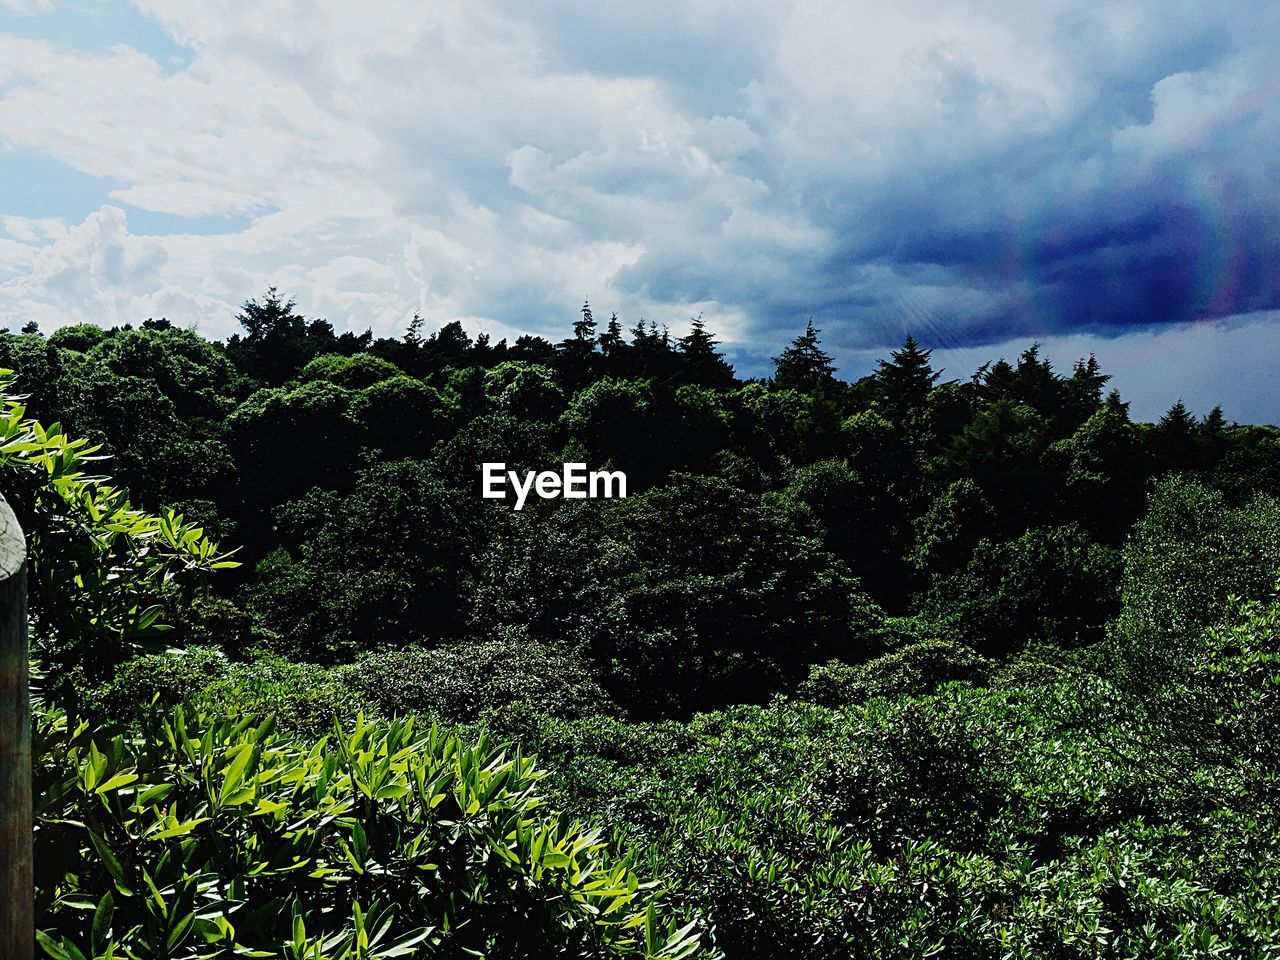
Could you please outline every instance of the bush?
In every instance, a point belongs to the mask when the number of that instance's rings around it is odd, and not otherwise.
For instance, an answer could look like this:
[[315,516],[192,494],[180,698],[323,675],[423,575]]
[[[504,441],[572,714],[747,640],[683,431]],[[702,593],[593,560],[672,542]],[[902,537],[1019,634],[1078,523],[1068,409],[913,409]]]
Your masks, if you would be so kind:
[[96,698],[104,718],[136,727],[154,712],[153,700],[164,710],[180,704],[243,715],[269,715],[282,730],[317,737],[331,730],[335,721],[351,721],[362,705],[340,671],[305,663],[295,663],[264,652],[245,662],[232,662],[217,648],[196,646],[163,654],[139,656],[121,665],[112,679],[99,690]]
[[203,532],[171,509],[154,516],[133,507],[126,491],[108,485],[108,478],[88,472],[97,448],[28,417],[20,397],[12,393],[11,371],[0,370],[0,485],[28,541],[28,598],[34,647],[47,667],[58,672],[51,678],[55,687],[70,697],[77,675],[97,684],[109,677],[115,666],[141,650],[160,648],[172,614],[189,604],[207,573],[236,566]]
[[1217,622],[1227,609],[1230,594],[1256,599],[1268,596],[1280,566],[1280,501],[1261,495],[1243,507],[1229,507],[1221,494],[1183,475],[1161,480],[1152,491],[1147,514],[1137,524],[1123,554],[1122,612],[1116,627],[1119,636],[1129,638],[1132,646],[1167,648],[1197,637],[1202,629]]
[[183,960],[216,956],[379,958],[410,955],[516,957],[692,957],[699,948],[692,925],[680,928],[657,912],[658,893],[609,851],[599,832],[540,808],[537,787],[542,775],[528,759],[481,740],[473,744],[408,723],[357,724],[317,744],[290,740],[252,716],[177,710],[134,741],[102,740],[53,709],[38,716],[40,799],[35,849],[38,939],[49,957],[141,957]]
[[253,715],[270,716],[281,730],[310,737],[317,737],[331,730],[335,722],[348,723],[365,707],[340,671],[308,663],[296,663],[270,654],[260,653],[249,661],[232,663],[228,672],[194,694],[192,698],[196,705],[217,712],[231,712],[241,716]]
[[[649,871],[669,877],[673,891],[707,917],[720,949],[737,960],[955,956],[1135,960],[1267,955],[1279,946],[1270,893],[1280,881],[1280,844],[1274,832],[1276,802],[1257,789],[1272,759],[1236,773],[1213,764],[1201,768],[1195,755],[1159,753],[1129,705],[1105,705],[1105,684],[1088,678],[1034,691],[949,688],[920,700],[838,710],[785,701],[700,715],[688,724],[617,725],[597,720],[545,723],[527,739],[555,772],[548,784],[566,807],[618,823]],[[1275,628],[1276,613],[1244,637],[1225,637],[1232,680],[1219,693],[1249,690],[1242,707],[1225,704],[1236,754],[1252,754],[1276,715],[1272,665],[1260,669],[1259,655],[1275,646],[1258,642]]]
[[936,580],[924,600],[925,615],[964,631],[981,653],[1000,658],[1038,641],[1073,648],[1102,639],[1107,624],[1119,610],[1117,580],[1119,561],[1116,550],[1094,543],[1077,525],[1037,528],[1010,542],[981,541],[966,566],[956,573]]
[[259,563],[257,580],[245,586],[244,603],[254,613],[267,645],[292,659],[348,663],[357,652],[386,645],[402,646],[455,636],[463,629],[462,605],[472,516],[479,509],[476,501],[445,486],[439,472],[418,461],[379,462],[359,472],[357,488],[343,496],[320,488],[278,511],[279,528],[294,550],[276,549]]
[[400,369],[388,360],[369,354],[362,353],[354,355],[322,354],[307,362],[298,375],[299,382],[322,380],[350,389],[359,389],[401,375]]
[[210,594],[196,597],[189,605],[178,610],[174,618],[174,637],[177,644],[189,646],[216,646],[235,659],[254,644],[253,617],[228,598]]
[[679,475],[666,486],[623,500],[578,502],[530,516],[510,516],[504,535],[482,559],[473,621],[491,637],[522,630],[541,642],[567,642],[591,657],[613,696],[635,717],[673,716],[734,702],[761,701],[801,680],[809,663],[825,657],[865,655],[883,621],[883,611],[868,598],[842,562],[821,546],[806,512],[789,510],[773,498],[756,496],[715,478]]
[[193,646],[184,650],[135,657],[121,664],[110,681],[102,687],[97,698],[106,714],[114,719],[131,720],[138,719],[153,709],[152,702],[157,702],[161,708],[169,708],[190,699],[215,681],[229,675],[230,666],[224,653],[215,647]]
[[875,697],[894,698],[927,694],[948,681],[965,681],[980,685],[990,680],[994,664],[966,645],[946,640],[926,640],[910,644],[894,652],[858,665],[849,665],[837,660],[811,666],[809,676],[798,688],[797,695],[803,699],[828,706],[839,706],[863,702]]
[[494,641],[428,649],[393,650],[362,656],[356,665],[344,672],[352,686],[368,701],[388,716],[411,712],[449,723],[468,723],[490,712],[520,705],[548,717],[573,718],[616,713],[616,707],[591,670],[587,662],[571,654],[539,643]]
[[825,797],[822,806],[839,823],[850,825],[856,835],[869,837],[877,850],[885,851],[908,841],[936,840],[954,849],[970,849],[981,845],[1003,795],[989,767],[994,756],[993,743],[959,713],[909,702],[893,704],[884,703],[870,707],[850,738],[850,749],[831,748],[817,772],[817,790]]
[[486,372],[483,383],[484,392],[488,401],[496,411],[525,420],[554,420],[562,413],[566,402],[563,392],[555,382],[554,371],[543,365],[509,360]]

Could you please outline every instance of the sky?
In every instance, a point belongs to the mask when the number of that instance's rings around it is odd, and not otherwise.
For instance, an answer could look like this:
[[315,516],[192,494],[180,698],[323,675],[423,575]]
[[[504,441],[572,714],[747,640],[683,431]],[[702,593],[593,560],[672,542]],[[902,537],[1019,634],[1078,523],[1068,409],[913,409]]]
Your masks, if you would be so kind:
[[908,333],[932,348],[947,377],[967,377],[983,360],[1015,356],[1034,340],[1062,368],[1093,351],[1141,418],[1154,418],[1179,398],[1201,415],[1220,402],[1230,420],[1280,423],[1280,5],[1269,0],[1065,2],[650,0],[645,5],[607,0],[279,2],[272,0],[0,0],[0,326],[134,323],[158,315],[217,339],[234,332],[237,305],[273,285],[337,327],[397,336],[414,310],[434,325],[460,319],[472,334],[565,336],[582,300],[630,325],[643,316],[680,334],[700,314],[743,375],[767,375],[771,358],[812,319],[844,377],[863,375]]

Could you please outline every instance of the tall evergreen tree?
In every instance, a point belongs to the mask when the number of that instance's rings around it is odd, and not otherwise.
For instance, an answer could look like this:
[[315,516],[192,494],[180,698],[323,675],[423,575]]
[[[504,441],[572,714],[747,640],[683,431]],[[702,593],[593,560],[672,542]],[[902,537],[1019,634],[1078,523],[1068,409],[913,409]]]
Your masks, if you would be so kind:
[[875,376],[880,394],[892,415],[899,417],[924,405],[941,372],[933,370],[930,364],[931,350],[923,349],[909,334],[900,349],[892,351],[890,360],[879,360]]
[[623,344],[623,339],[620,324],[616,312],[611,315],[604,333],[599,336],[599,344],[602,353],[607,356],[616,353]]
[[732,369],[718,350],[718,342],[705,327],[705,322],[700,315],[691,319],[691,332],[677,340],[678,351],[683,355],[686,368],[692,381],[709,386],[730,386],[734,379]]
[[1091,403],[1094,408],[1101,404],[1103,387],[1111,380],[1110,375],[1102,373],[1096,355],[1090,354],[1087,360],[1082,358],[1075,363],[1072,377],[1069,382],[1077,398]]
[[1159,421],[1159,427],[1165,435],[1171,438],[1187,437],[1191,435],[1196,426],[1196,420],[1180,398]]
[[[267,385],[278,385],[292,378],[304,364],[321,353],[336,352],[340,344],[330,323],[324,320],[309,321],[295,311],[296,302],[281,295],[276,287],[270,287],[261,301],[252,299],[245,302],[237,319],[246,334],[234,334],[227,342],[228,355],[240,370]],[[357,349],[363,349],[368,342],[352,337],[349,342]]]
[[575,322],[573,326],[574,339],[581,343],[585,343],[594,346],[596,341],[595,332],[597,325],[588,302],[584,301],[581,311],[581,319]]
[[794,339],[781,355],[774,358],[775,370],[773,381],[776,387],[808,391],[833,380],[835,371],[831,356],[821,349],[817,333],[810,318],[803,334]]
[[1226,427],[1226,423],[1222,407],[1218,404],[1205,417],[1200,426],[1201,431],[1207,436],[1216,437],[1222,434]]
[[1118,389],[1114,388],[1107,393],[1104,409],[1111,413],[1118,415],[1127,421],[1129,417],[1129,403],[1122,400]]
[[700,314],[690,320],[691,329],[689,334],[678,339],[678,345],[681,352],[690,357],[708,357],[718,355],[716,349],[718,342],[705,328],[705,322]]
[[415,312],[410,320],[404,337],[404,341],[407,346],[415,350],[421,347],[424,341],[422,334],[425,324],[425,320],[419,311]]

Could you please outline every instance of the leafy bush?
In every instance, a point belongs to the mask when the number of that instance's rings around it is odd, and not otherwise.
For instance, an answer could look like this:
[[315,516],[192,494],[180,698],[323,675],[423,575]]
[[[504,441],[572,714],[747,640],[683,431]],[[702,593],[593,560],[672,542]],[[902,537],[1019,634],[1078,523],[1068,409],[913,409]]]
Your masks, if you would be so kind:
[[936,840],[954,849],[979,847],[1004,796],[990,769],[996,748],[992,738],[959,712],[934,709],[907,701],[872,704],[849,734],[855,749],[830,749],[817,768],[816,789],[825,797],[822,806],[837,823],[850,825],[856,835],[870,838],[878,851],[892,850],[906,841]]
[[169,708],[193,698],[216,680],[226,677],[231,669],[224,652],[212,647],[194,646],[183,650],[135,657],[121,664],[110,681],[103,686],[97,697],[100,708],[109,716],[121,719],[137,719],[154,709],[153,702],[162,709]]
[[437,442],[455,428],[458,411],[455,398],[408,376],[395,376],[356,391],[351,400],[350,415],[360,427],[362,440],[369,447],[379,449],[388,458],[411,457],[418,458],[425,457]]
[[164,618],[188,602],[208,572],[238,565],[198,528],[170,509],[156,516],[133,508],[125,492],[108,485],[107,478],[88,473],[90,463],[101,458],[85,440],[68,438],[57,424],[47,428],[28,416],[20,398],[12,393],[12,373],[0,370],[0,482],[28,541],[28,585],[31,620],[37,648],[49,668],[62,668],[54,681],[69,694],[69,682],[78,673],[100,681],[118,663],[146,645],[155,646],[169,627]]
[[245,591],[245,605],[253,611],[272,648],[293,658],[329,662],[348,660],[358,651],[390,644],[401,645],[432,639],[448,639],[461,631],[464,572],[459,561],[467,555],[470,515],[477,503],[446,487],[437,472],[417,461],[375,463],[358,474],[358,488],[344,496],[318,489],[279,511],[279,528],[293,550],[275,550],[259,564],[257,581]]
[[484,379],[484,392],[490,404],[499,412],[530,420],[555,420],[564,409],[565,401],[563,392],[555,382],[554,373],[550,368],[539,364],[514,361],[507,361],[486,372]]
[[401,375],[401,370],[388,360],[368,354],[345,355],[337,354],[322,354],[308,361],[298,374],[298,379],[303,382],[322,380],[350,389],[359,389]]
[[467,723],[495,710],[520,705],[546,716],[572,718],[614,713],[618,710],[586,662],[564,651],[534,642],[497,642],[469,643],[433,649],[394,650],[365,655],[345,673],[364,699],[389,716],[411,711],[448,723]]
[[136,742],[98,742],[83,725],[71,730],[64,714],[50,709],[39,718],[42,762],[36,854],[39,940],[51,958],[106,955],[191,959],[216,955],[282,956],[297,960],[394,957],[416,951],[451,957],[637,956],[674,959],[698,952],[696,932],[659,918],[657,890],[609,852],[599,834],[566,817],[542,812],[536,789],[542,775],[527,757],[507,754],[484,739],[468,745],[433,728],[422,733],[409,722],[356,725],[314,745],[289,740],[252,716],[184,712],[181,707]]
[[1221,494],[1186,476],[1176,476],[1160,481],[1151,492],[1147,514],[1137,524],[1123,554],[1122,612],[1117,625],[1119,636],[1130,638],[1132,647],[1161,648],[1172,653],[1171,645],[1196,638],[1204,627],[1216,623],[1226,611],[1230,594],[1254,599],[1268,596],[1280,567],[1280,501],[1261,495],[1242,507],[1229,507]]
[[982,685],[991,678],[993,663],[965,645],[945,640],[926,640],[910,644],[894,652],[857,665],[849,665],[837,660],[811,666],[808,679],[797,689],[797,695],[811,702],[834,706],[863,702],[874,697],[894,698],[927,694],[948,681],[965,681]]
[[802,679],[808,663],[820,657],[865,655],[883,622],[883,612],[865,594],[840,561],[821,546],[808,516],[714,478],[679,475],[665,486],[625,500],[584,502],[559,508],[546,517],[508,517],[505,535],[481,561],[473,621],[486,635],[501,636],[517,630],[541,642],[565,642],[587,654],[602,673],[607,690],[636,717],[671,716],[734,702],[763,700]]
[[198,646],[159,654],[136,657],[121,665],[113,678],[96,693],[94,715],[136,728],[154,713],[156,702],[162,710],[181,704],[218,713],[270,716],[280,730],[316,738],[331,730],[335,722],[350,722],[363,707],[342,671],[307,663],[295,663],[260,650],[248,661],[230,661],[221,650]]
[[[609,721],[555,722],[525,736],[552,768],[556,803],[619,823],[649,869],[669,877],[673,893],[707,917],[719,948],[734,958],[920,957],[1116,958],[1185,960],[1213,955],[1265,957],[1280,948],[1269,892],[1280,880],[1280,839],[1274,834],[1275,799],[1257,791],[1256,772],[1226,776],[1214,765],[1198,771],[1194,755],[1164,753],[1131,704],[1106,705],[1102,683],[1085,678],[1034,691],[950,688],[918,701],[885,702],[837,711],[785,701],[700,716],[688,724],[631,725],[615,735]],[[1249,684],[1266,691],[1274,660]],[[1256,726],[1234,746],[1247,751]]]
[[926,616],[962,629],[981,653],[998,657],[1013,653],[1030,643],[1049,641],[1065,647],[1081,646],[1102,638],[1107,624],[1119,610],[1117,580],[1119,561],[1116,550],[1094,543],[1078,526],[1037,528],[1010,542],[994,543],[986,539],[977,546],[967,564],[957,573],[935,580],[922,605]]

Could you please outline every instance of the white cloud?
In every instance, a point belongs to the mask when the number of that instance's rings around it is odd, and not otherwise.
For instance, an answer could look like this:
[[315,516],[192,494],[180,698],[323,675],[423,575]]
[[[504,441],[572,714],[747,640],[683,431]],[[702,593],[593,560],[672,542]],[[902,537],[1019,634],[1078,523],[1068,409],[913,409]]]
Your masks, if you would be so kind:
[[[1273,4],[1244,3],[1225,11],[1190,0],[1126,0],[1100,9],[1060,0],[960,7],[937,0],[843,3],[836,0],[658,0],[644,6],[586,0],[409,4],[394,0],[309,4],[288,0],[134,0],[192,55],[180,69],[123,45],[95,54],[0,33],[0,144],[39,152],[115,185],[80,223],[8,217],[0,244],[0,322],[121,322],[166,312],[213,335],[229,334],[237,303],[276,282],[310,313],[389,335],[417,308],[434,320],[561,336],[581,297],[632,322],[641,314],[676,327],[701,310],[726,341],[766,356],[810,313],[845,356],[913,330],[946,345],[1186,319],[1263,309],[1280,298],[1268,257],[1280,251],[1274,153],[1277,84],[1267,40],[1280,26]],[[137,236],[123,207],[187,217],[231,216],[224,234]]]

